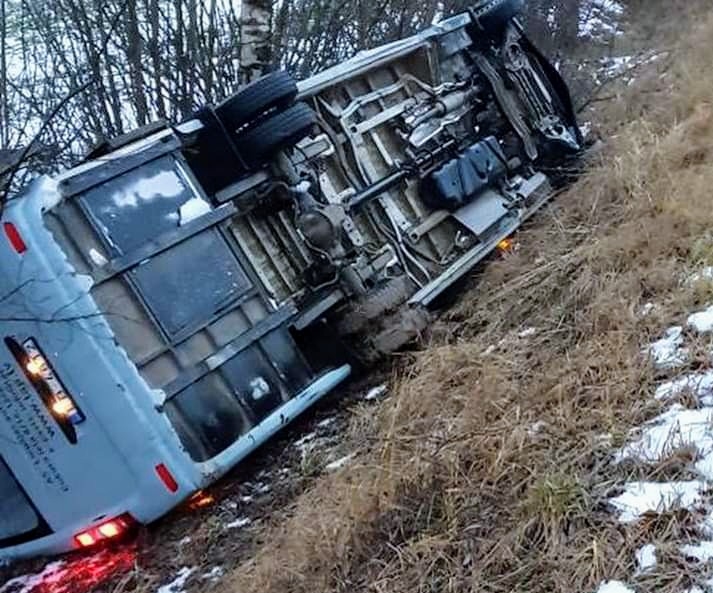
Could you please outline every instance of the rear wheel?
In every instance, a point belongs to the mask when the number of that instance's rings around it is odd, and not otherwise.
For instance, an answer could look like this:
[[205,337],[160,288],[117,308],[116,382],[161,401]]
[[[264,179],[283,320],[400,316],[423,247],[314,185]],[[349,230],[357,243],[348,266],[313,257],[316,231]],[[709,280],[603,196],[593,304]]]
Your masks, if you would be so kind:
[[316,122],[316,115],[310,107],[303,103],[298,103],[265,119],[236,138],[236,144],[239,151],[244,157],[250,166],[255,167],[272,158],[281,150],[293,146],[309,135]]
[[215,111],[227,129],[233,132],[269,111],[286,107],[293,103],[298,93],[297,85],[294,79],[284,71],[279,71],[263,77],[244,87],[231,97],[218,106]]

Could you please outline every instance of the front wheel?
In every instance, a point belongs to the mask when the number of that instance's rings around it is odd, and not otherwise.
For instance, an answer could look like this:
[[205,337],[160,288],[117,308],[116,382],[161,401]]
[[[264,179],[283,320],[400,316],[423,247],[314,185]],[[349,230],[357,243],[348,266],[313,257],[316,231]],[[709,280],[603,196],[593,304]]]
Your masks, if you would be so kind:
[[501,32],[510,21],[522,11],[524,4],[524,0],[480,0],[474,7],[469,10],[474,24],[481,34],[492,35]]

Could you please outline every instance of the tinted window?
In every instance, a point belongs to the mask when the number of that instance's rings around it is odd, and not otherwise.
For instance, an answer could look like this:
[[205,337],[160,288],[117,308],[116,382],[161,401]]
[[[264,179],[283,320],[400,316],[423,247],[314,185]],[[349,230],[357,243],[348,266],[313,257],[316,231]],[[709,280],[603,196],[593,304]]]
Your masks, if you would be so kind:
[[168,334],[175,335],[185,329],[211,319],[213,315],[232,303],[250,287],[249,281],[222,236],[214,229],[195,236],[150,260],[136,269],[132,273],[146,302]]

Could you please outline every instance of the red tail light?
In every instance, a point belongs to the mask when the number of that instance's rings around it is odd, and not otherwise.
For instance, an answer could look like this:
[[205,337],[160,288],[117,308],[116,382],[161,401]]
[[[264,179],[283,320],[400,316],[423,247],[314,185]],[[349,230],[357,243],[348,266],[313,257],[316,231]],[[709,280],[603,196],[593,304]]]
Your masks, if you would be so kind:
[[79,547],[86,548],[118,538],[126,533],[132,527],[134,520],[128,515],[123,516],[103,523],[96,527],[87,530],[80,533],[75,536],[75,541]]
[[17,229],[14,224],[8,222],[3,223],[4,231],[10,243],[13,248],[18,254],[22,254],[27,251],[27,247],[22,237]]
[[155,467],[155,469],[159,477],[169,492],[175,493],[179,490],[179,486],[177,482],[165,464],[161,463]]

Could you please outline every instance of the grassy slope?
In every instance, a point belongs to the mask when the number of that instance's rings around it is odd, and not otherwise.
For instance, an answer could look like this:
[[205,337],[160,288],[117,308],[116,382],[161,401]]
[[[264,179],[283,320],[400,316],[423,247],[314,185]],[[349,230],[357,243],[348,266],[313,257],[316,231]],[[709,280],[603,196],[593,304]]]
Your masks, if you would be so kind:
[[[488,267],[479,285],[442,322],[431,343],[394,380],[394,392],[376,417],[356,414],[351,437],[361,450],[347,470],[322,478],[266,530],[263,549],[220,585],[224,593],[352,591],[400,592],[435,591],[553,591],[565,593],[594,591],[603,579],[631,575],[635,548],[649,541],[674,541],[691,528],[686,517],[676,514],[624,528],[613,519],[603,502],[631,474],[654,480],[677,475],[680,465],[676,457],[651,467],[616,466],[609,453],[628,430],[657,412],[645,399],[656,377],[640,352],[658,330],[692,308],[710,302],[711,285],[681,286],[681,273],[713,262],[713,106],[713,18],[700,19],[673,54],[651,68],[651,75],[606,104],[608,121],[628,122],[612,137],[601,160],[519,239],[520,251]],[[676,591],[692,578],[674,552],[639,584],[640,590]],[[660,304],[655,313],[643,318],[638,309],[649,300]],[[530,325],[539,331],[532,337],[519,337],[517,333]]]

